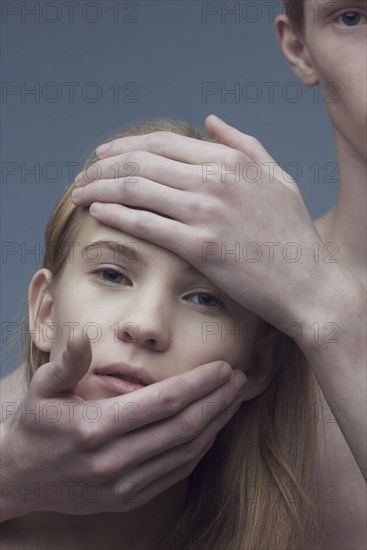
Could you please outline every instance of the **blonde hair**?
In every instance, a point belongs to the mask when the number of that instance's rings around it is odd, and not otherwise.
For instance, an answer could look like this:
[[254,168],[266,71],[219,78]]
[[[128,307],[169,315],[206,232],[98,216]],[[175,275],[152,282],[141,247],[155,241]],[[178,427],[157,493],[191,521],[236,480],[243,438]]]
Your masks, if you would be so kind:
[[[307,493],[313,482],[316,446],[316,426],[309,417],[315,395],[315,380],[311,370],[300,350],[290,338],[264,322],[264,330],[273,334],[273,356],[280,365],[274,378],[267,390],[249,402],[244,402],[231,420],[217,436],[213,445],[189,477],[190,496],[181,516],[163,534],[156,550],[176,548],[180,550],[279,550],[315,548],[316,534],[315,507]],[[51,270],[53,274],[52,284],[56,283],[67,261],[68,243],[72,242],[87,209],[74,206],[71,200],[72,185],[65,189],[49,218],[45,233],[45,255],[42,266]],[[118,137],[147,134],[156,131],[167,131],[201,140],[212,141],[193,126],[182,122],[165,119],[142,121],[112,137],[110,141]],[[49,361],[49,354],[39,351],[33,344],[28,331],[28,340],[26,349],[27,377],[28,385],[39,366]],[[93,153],[85,164],[84,169],[99,159]],[[289,410],[296,407],[297,415],[295,420]]]

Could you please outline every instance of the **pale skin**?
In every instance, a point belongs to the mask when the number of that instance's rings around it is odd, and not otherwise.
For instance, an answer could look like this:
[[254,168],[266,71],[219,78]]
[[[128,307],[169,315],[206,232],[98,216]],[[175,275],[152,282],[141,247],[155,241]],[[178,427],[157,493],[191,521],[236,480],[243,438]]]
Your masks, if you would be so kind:
[[[101,455],[90,451],[89,436],[90,425],[80,414],[70,423],[70,412],[80,405],[88,405],[85,401],[76,396],[76,386],[88,370],[90,363],[90,349],[85,338],[75,330],[74,342],[53,361],[38,372],[27,391],[19,368],[2,382],[3,421],[1,427],[2,457],[2,478],[9,485],[3,486],[1,520],[5,522],[43,509],[44,503],[22,498],[19,483],[20,478],[31,487],[35,480],[59,483],[67,482],[71,479],[77,479],[80,485],[71,502],[67,494],[53,504],[54,511],[81,514],[91,513],[90,505],[80,495],[93,478]],[[230,367],[221,361],[205,365],[200,365],[195,371],[171,378],[139,390],[133,398],[139,411],[138,422],[134,424],[136,440],[141,442],[140,452],[125,444],[117,474],[121,487],[127,487],[133,482],[138,491],[133,497],[122,495],[119,504],[121,510],[128,511],[139,507],[187,476],[210,447],[217,433],[230,419],[243,397]],[[120,425],[106,420],[106,424],[98,423],[97,429],[112,445],[104,447],[103,460],[108,460],[113,454],[112,442],[118,439],[124,441],[124,434],[131,430],[131,426],[124,422]],[[51,400],[63,413],[56,426],[40,416],[27,416],[27,422],[23,422],[20,405],[23,401],[25,410],[46,407]],[[208,401],[215,403],[213,416],[202,417],[203,404]],[[107,400],[100,403],[103,418],[111,418],[111,402]],[[17,456],[23,457],[26,448],[32,449],[32,454],[28,454],[27,468],[21,468]],[[108,505],[114,500],[114,489],[106,484],[105,499]],[[132,400],[122,396],[113,400],[121,409]],[[94,513],[107,511],[103,500],[92,507]],[[165,433],[165,443],[157,446],[158,434]],[[91,461],[86,465],[83,458],[85,453],[91,453]],[[141,467],[140,462],[148,459],[147,466]],[[227,371],[222,375],[223,364]],[[69,462],[63,459],[69,455]],[[59,437],[50,439],[57,433]],[[151,422],[156,424],[149,429]]]
[[[338,264],[308,265],[298,283],[299,286],[309,267],[310,276],[316,268],[319,274],[312,279],[309,319],[302,319],[302,313],[292,311],[293,304],[286,304],[287,292],[281,304],[286,322],[296,320],[306,326],[318,321],[321,328],[329,321],[336,322],[343,330],[338,332],[339,342],[328,346],[321,341],[316,347],[315,342],[299,342],[308,357],[327,401],[337,404],[338,441],[347,442],[348,453],[342,449],[346,459],[339,463],[340,487],[344,482],[353,489],[347,499],[342,499],[341,517],[335,520],[332,529],[346,538],[336,536],[325,548],[346,548],[350,542],[350,536],[359,530],[360,537],[352,548],[365,548],[365,536],[359,522],[353,524],[352,517],[363,518],[364,494],[361,471],[365,472],[364,444],[365,360],[364,338],[361,344],[355,345],[364,335],[365,266],[366,248],[364,231],[365,223],[365,124],[366,115],[365,94],[365,30],[340,30],[336,24],[315,23],[310,13],[306,9],[306,42],[299,39],[282,17],[277,20],[277,32],[283,51],[300,79],[307,85],[328,80],[350,87],[341,94],[343,101],[328,106],[333,125],[340,175],[339,195],[335,206],[324,216],[312,225],[294,185],[283,192],[278,206],[289,211],[283,200],[287,194],[290,205],[302,214],[301,221],[281,236],[284,242],[296,241],[306,246],[320,241],[320,251],[324,242],[335,242],[339,245]],[[204,162],[243,162],[243,157],[232,156],[239,151],[260,164],[270,159],[256,141],[210,117],[206,121],[207,129],[225,146],[231,149],[231,158],[215,152],[209,159],[205,151]],[[113,223],[138,237],[139,219],[141,235],[144,231],[141,226],[147,221],[146,240],[158,239],[159,230],[164,232],[163,246],[170,247],[165,224],[173,221],[128,210],[132,217],[126,218],[127,211],[122,206],[114,205],[93,216],[106,223]],[[180,178],[182,174],[180,160],[171,149],[167,152],[163,138],[157,135],[148,142],[144,136],[133,142],[127,138],[116,144],[117,149],[107,154],[129,154],[128,159],[139,163],[139,158],[130,154],[136,150],[162,154],[176,160]],[[265,238],[252,238],[257,229],[253,217],[253,209],[249,208],[250,215],[241,210],[239,223],[233,224],[235,210],[227,201],[231,198],[222,192],[223,211],[232,207],[230,224],[242,229],[241,220],[246,219],[245,236],[232,234],[232,241],[241,240],[266,242]],[[87,187],[89,195],[85,194],[78,204],[111,200],[109,182],[102,180]],[[205,240],[214,242],[225,240],[226,219],[223,213],[221,226],[217,211],[216,224],[219,236],[205,234]],[[219,257],[209,256],[205,269],[208,277],[215,283]],[[150,169],[148,178],[163,183],[167,189],[178,181],[177,175],[173,170],[167,182],[163,180],[164,173],[152,178]],[[229,282],[228,271],[231,264],[228,260],[219,272],[224,276],[218,285],[224,289]],[[341,8],[357,8],[365,16],[365,2],[340,2]],[[151,181],[143,190],[150,206],[157,198]],[[181,247],[186,242],[188,258],[191,243],[188,230],[181,234]],[[141,197],[134,197],[134,190],[129,186],[129,199],[138,206],[145,206]],[[210,206],[209,197],[203,194],[204,200],[199,202],[202,217]],[[193,157],[188,158],[191,163],[199,165],[203,162],[198,146]],[[241,285],[236,283],[231,296],[241,302]],[[121,192],[117,200],[130,205],[121,181]],[[180,141],[178,149],[184,149],[189,156],[189,140]],[[190,219],[191,209],[185,220],[188,229],[194,227],[195,219]],[[349,533],[337,531],[338,523],[349,527]],[[300,289],[296,282],[292,288],[298,301]],[[333,453],[340,455],[340,447],[328,451],[327,460]],[[261,201],[261,208],[267,220],[266,201]],[[239,271],[237,280],[249,280]],[[329,50],[323,47],[331,41],[334,47]],[[323,282],[323,273],[328,280],[327,290]],[[283,273],[288,274],[292,264],[288,264]],[[335,51],[338,51],[339,64],[335,63]],[[268,311],[268,315],[278,316],[276,311]],[[154,169],[154,160],[151,156],[150,168]],[[286,187],[290,182],[278,180]],[[251,196],[246,196],[246,200],[253,198],[253,183]],[[254,143],[258,153],[253,154]],[[302,297],[309,300],[306,291]],[[136,191],[142,188],[140,181]],[[332,75],[327,71],[338,71]],[[186,375],[193,376],[194,370]],[[175,250],[183,257],[181,250]],[[276,303],[276,289],[273,289]],[[279,241],[278,237],[269,240]],[[312,242],[304,236],[309,235]]]
[[[78,484],[72,502],[67,491],[57,501],[29,499],[33,512],[29,516],[16,518],[3,525],[2,544],[7,548],[30,548],[31,540],[37,549],[51,547],[57,542],[59,548],[119,548],[122,540],[126,548],[151,549],[166,527],[180,512],[188,496],[188,457],[193,451],[196,462],[208,451],[218,430],[233,414],[243,400],[252,399],[268,386],[274,373],[272,362],[256,361],[257,353],[263,353],[267,345],[260,333],[249,332],[249,338],[235,338],[231,333],[237,325],[256,327],[260,321],[258,317],[232,300],[190,265],[173,253],[136,238],[133,243],[140,256],[133,260],[117,250],[117,246],[131,245],[131,237],[97,222],[86,211],[70,257],[55,287],[47,286],[52,277],[51,271],[42,268],[34,275],[29,288],[29,307],[34,346],[49,355],[50,362],[39,367],[33,379],[25,403],[28,409],[36,399],[42,408],[51,394],[53,404],[58,403],[65,417],[70,416],[70,404],[74,404],[73,422],[69,426],[69,430],[49,422],[48,430],[34,422],[28,429],[17,415],[11,415],[8,432],[22,428],[24,436],[13,443],[8,437],[5,441],[14,462],[19,464],[17,482],[49,484],[51,479],[61,487],[65,478]],[[204,364],[212,370],[205,375],[211,379],[217,360],[236,369],[241,385],[230,383],[242,392],[231,412],[214,417],[212,407],[218,398],[218,391],[209,399],[211,423],[206,435],[200,434],[197,449],[185,447],[193,426],[197,424],[195,408],[189,406],[180,421],[182,430],[181,441],[172,442],[169,427],[162,422],[152,431],[140,414],[139,407],[146,407],[150,390],[159,396],[159,382],[176,376],[182,390],[186,382],[184,374]],[[128,362],[138,369],[144,368],[154,380],[153,385],[123,396],[103,383],[97,373],[99,368],[120,361]],[[171,475],[177,459],[182,465],[181,481],[152,497],[153,492],[145,487],[163,466]],[[82,422],[82,404],[98,401],[100,413],[98,422]],[[80,508],[83,490],[89,483],[99,484],[102,493],[97,505],[84,497],[84,508]],[[74,363],[68,360],[69,325],[72,320],[80,352]],[[79,331],[91,324],[91,319],[100,332],[92,343]],[[212,325],[225,326],[228,334],[225,338],[220,331],[203,336],[203,330]],[[151,422],[165,417],[157,408],[150,408]],[[157,462],[153,457],[163,449],[170,449],[163,461]],[[46,458],[33,467],[40,447]],[[96,524],[94,513],[105,511]],[[125,493],[133,486],[134,495]],[[209,439],[203,448],[203,436]],[[42,414],[41,423],[48,423]],[[228,384],[227,395],[232,395]],[[50,377],[51,368],[56,375]],[[79,470],[72,464],[76,460]]]
[[[364,521],[366,506],[364,481],[366,477],[366,293],[366,82],[366,2],[347,0],[333,3],[322,1],[318,3],[319,17],[315,18],[315,3],[306,3],[304,35],[297,33],[282,15],[276,21],[276,32],[282,51],[299,79],[308,86],[332,82],[338,86],[338,102],[325,104],[332,122],[340,177],[337,201],[331,210],[314,222],[309,217],[296,185],[283,178],[280,170],[275,166],[273,181],[267,167],[272,160],[259,142],[210,115],[206,120],[206,129],[219,143],[198,143],[188,138],[160,133],[117,140],[108,147],[98,149],[100,174],[95,182],[91,170],[75,181],[83,190],[75,200],[76,204],[107,203],[98,211],[92,206],[91,213],[97,219],[174,251],[194,265],[234,299],[281,328],[291,321],[302,327],[302,337],[297,342],[308,359],[337,423],[333,428],[329,425],[324,459],[319,469],[324,472],[326,464],[332,470],[329,479],[339,483],[341,503],[328,510],[331,520],[325,548],[364,548],[366,544]],[[293,264],[276,255],[273,263],[236,261],[229,254],[224,261],[214,245],[203,262],[202,242],[220,246],[224,240],[232,251],[236,243],[259,242],[299,243],[303,260]],[[228,170],[251,161],[263,167],[261,180],[249,184],[242,175],[240,186],[233,175],[222,181],[218,172],[210,176],[204,163],[226,164]],[[318,343],[308,329],[315,322],[321,328],[332,322],[337,328],[337,342],[331,343],[321,333]],[[324,243],[336,243],[338,247],[337,263],[325,263]],[[306,253],[315,242],[321,253],[319,263]],[[121,166],[118,181],[108,167],[117,163]],[[137,168],[131,178],[131,165],[124,171],[125,163],[134,163]],[[174,219],[162,218],[150,209]],[[138,211],[126,206],[147,209]],[[261,207],[261,216],[255,216]]]
[[[3,380],[1,384],[3,411],[1,435],[2,441],[2,477],[9,484],[7,493],[3,495],[1,515],[2,522],[42,509],[43,504],[21,499],[21,492],[10,487],[21,479],[30,484],[36,479],[40,480],[47,471],[47,481],[61,482],[70,479],[79,479],[82,487],[93,479],[96,463],[84,464],[82,457],[89,449],[90,424],[80,417],[70,423],[70,412],[75,404],[84,404],[84,400],[76,397],[76,386],[85,375],[90,365],[90,348],[85,338],[75,329],[73,342],[52,362],[38,371],[27,391],[20,368]],[[119,468],[120,486],[128,486],[132,478],[139,491],[133,498],[121,497],[120,504],[122,510],[130,510],[142,505],[189,474],[215,439],[215,430],[219,431],[229,420],[242,400],[243,375],[238,372],[239,382],[229,365],[222,361],[199,366],[195,371],[162,381],[142,389],[133,397],[139,411],[139,422],[134,424],[137,440],[144,444],[139,453],[126,444]],[[55,424],[29,415],[26,422],[22,421],[20,404],[24,402],[25,410],[34,410],[38,403],[41,408],[51,401],[56,403],[64,412],[57,425],[58,437],[51,441],[49,436],[55,434]],[[91,513],[90,506],[76,495],[73,508],[66,494],[65,500],[57,500],[53,509],[58,512],[73,511],[77,514]],[[132,429],[127,424],[117,425],[106,420],[106,424],[98,424],[97,430],[108,440],[115,440]],[[34,461],[33,466],[20,472],[14,457],[22,455],[31,438]],[[214,413],[202,419],[203,404],[208,401],[215,403]],[[110,401],[101,402],[102,417],[107,419],[111,417]],[[123,396],[113,400],[122,408],[131,401]],[[157,437],[164,430],[166,443],[157,446]],[[114,493],[112,488],[106,487],[106,500],[111,502]],[[93,506],[93,512],[105,512],[107,507],[103,504]],[[106,448],[104,460],[108,460],[113,450]],[[140,462],[148,459],[149,466],[141,469]],[[147,426],[154,422],[155,426],[148,430],[149,440],[147,445]],[[63,459],[65,454],[71,457],[67,465]],[[51,451],[55,458],[55,463],[50,462]],[[139,465],[131,471],[134,461]],[[12,446],[6,444],[12,440]]]
[[[91,212],[98,220],[170,249],[194,265],[235,300],[281,328],[289,321],[294,321],[304,330],[299,345],[311,363],[327,400],[338,404],[337,420],[362,472],[366,477],[366,452],[363,437],[365,422],[365,361],[364,289],[361,258],[365,257],[365,238],[362,227],[365,188],[362,176],[365,171],[363,151],[366,143],[365,126],[361,121],[366,121],[365,89],[353,85],[352,76],[358,68],[348,62],[358,63],[353,54],[356,40],[363,41],[365,25],[360,25],[361,30],[349,29],[325,29],[331,36],[329,49],[312,64],[313,49],[320,50],[326,38],[317,43],[318,33],[311,28],[307,36],[313,45],[300,53],[285,27],[284,19],[279,19],[277,29],[281,43],[296,71],[307,85],[332,79],[339,84],[341,103],[330,107],[330,115],[335,122],[334,130],[341,175],[339,198],[332,211],[314,225],[308,214],[296,185],[288,183],[279,170],[274,170],[274,182],[264,164],[272,161],[260,144],[213,117],[207,119],[208,132],[221,138],[223,145],[202,142],[164,132],[115,140],[104,152],[100,150],[99,179],[90,182],[91,175],[98,172],[92,168],[75,179],[78,188],[72,196],[76,203],[84,206],[100,200],[159,211],[173,220],[160,217],[148,211],[138,211],[118,204],[92,205]],[[234,251],[236,243],[254,242],[260,243],[298,243],[302,259],[293,263],[276,253],[269,269],[265,269],[267,259],[264,253],[254,264],[232,254],[223,255],[221,244]],[[327,337],[316,343],[307,327],[317,322],[323,327],[327,323],[335,323],[338,345],[330,346]],[[261,180],[245,185],[244,170],[239,171],[240,182],[230,171],[237,165],[244,167],[251,161],[263,167]],[[325,236],[339,245],[340,259],[335,263],[325,262]],[[335,67],[329,57],[342,39],[344,44],[344,63]],[[354,248],[362,252],[356,260],[358,266],[349,262],[350,254],[348,244],[352,239]],[[357,227],[352,229],[352,211],[348,217],[345,208],[352,209],[354,199],[354,220],[360,214]],[[321,262],[309,253],[311,245],[321,251]],[[348,201],[344,201],[345,187],[350,180],[356,189],[352,192],[348,184]],[[224,162],[228,173],[212,169]],[[119,162],[119,178],[109,167]],[[353,377],[350,372],[349,357],[354,359]],[[285,220],[278,220],[281,212],[288,212]],[[129,177],[133,165],[135,174]]]

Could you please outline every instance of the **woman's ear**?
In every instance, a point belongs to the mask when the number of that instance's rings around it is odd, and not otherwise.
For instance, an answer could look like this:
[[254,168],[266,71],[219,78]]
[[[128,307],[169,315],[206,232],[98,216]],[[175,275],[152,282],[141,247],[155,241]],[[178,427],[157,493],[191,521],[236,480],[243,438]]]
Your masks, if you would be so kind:
[[316,69],[315,68],[311,56],[305,43],[304,37],[294,27],[286,15],[279,15],[275,20],[275,29],[276,37],[279,43],[283,53],[293,71],[303,84],[311,87],[317,85],[319,81]]
[[37,271],[34,275],[30,283],[28,291],[29,327],[30,335],[33,343],[40,351],[50,353],[51,344],[50,335],[53,329],[52,317],[53,295],[50,285],[52,278],[52,272],[44,268]]
[[277,356],[275,343],[277,330],[269,324],[266,329],[262,334],[257,341],[255,345],[253,360],[250,366],[244,372],[246,376],[246,383],[242,390],[242,393],[246,401],[253,399],[265,391],[272,381],[279,369],[282,363],[282,357]]

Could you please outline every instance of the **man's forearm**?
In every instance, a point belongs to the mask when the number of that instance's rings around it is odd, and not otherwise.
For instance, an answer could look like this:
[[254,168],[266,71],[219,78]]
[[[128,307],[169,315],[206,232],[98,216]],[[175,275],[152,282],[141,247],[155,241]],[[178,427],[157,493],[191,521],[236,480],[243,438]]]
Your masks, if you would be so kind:
[[303,333],[299,345],[313,370],[321,389],[363,475],[366,480],[366,315],[366,291],[355,279],[346,275],[342,276],[338,276],[329,281],[323,292],[318,294],[318,304],[301,318]]

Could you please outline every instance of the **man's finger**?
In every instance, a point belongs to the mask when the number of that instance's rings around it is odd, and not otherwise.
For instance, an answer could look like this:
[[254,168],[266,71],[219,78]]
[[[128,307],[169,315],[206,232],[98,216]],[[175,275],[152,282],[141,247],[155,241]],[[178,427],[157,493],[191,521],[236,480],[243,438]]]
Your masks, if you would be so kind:
[[139,176],[160,184],[174,188],[184,190],[196,189],[201,180],[202,170],[198,166],[185,162],[181,162],[180,159],[169,159],[159,155],[146,151],[135,151],[132,153],[121,153],[115,156],[113,159],[109,158],[99,160],[77,175],[74,182],[76,188],[82,188],[96,181],[107,180],[112,186],[122,178],[129,186],[134,187],[137,181]]
[[97,148],[96,153],[99,159],[103,159],[116,156],[129,151],[147,151],[166,158],[193,165],[205,162],[214,162],[228,151],[228,147],[224,145],[205,141],[176,134],[171,132],[158,131],[152,133],[139,136],[128,136],[116,139]]
[[[220,397],[220,407],[233,401],[241,389],[236,386],[234,374],[229,384],[228,380],[232,373],[232,369],[227,365],[218,361],[197,367],[188,371],[122,396],[106,399],[99,402],[103,409],[103,414],[98,424],[89,428],[96,431],[93,435],[93,440],[99,444],[137,429],[151,424],[158,421],[173,417],[188,406],[221,388]],[[201,431],[209,421],[210,417],[201,419],[203,403],[199,402],[194,405],[195,412],[200,418]],[[210,403],[205,405],[211,412],[216,403]],[[226,372],[224,380],[221,377],[221,369],[223,365]],[[151,442],[151,447],[155,445],[156,433]],[[171,437],[177,442],[177,433]],[[241,374],[240,379],[246,379]],[[151,449],[146,452],[151,455]]]
[[190,228],[185,224],[179,221],[163,217],[158,214],[151,212],[127,207],[121,204],[105,203],[97,203],[90,205],[90,213],[96,220],[105,225],[110,226],[126,233],[132,236],[146,240],[163,248],[173,251],[184,259],[188,259],[192,253],[192,246],[189,248],[185,243],[191,243],[190,232]]
[[36,372],[35,377],[37,380],[37,393],[44,398],[55,396],[63,392],[69,391],[73,393],[77,384],[84,376],[87,372],[91,363],[92,357],[91,345],[89,339],[84,336],[81,331],[75,331],[73,337],[73,341],[69,341],[56,360],[41,366]]
[[257,139],[252,136],[243,133],[231,126],[215,115],[210,115],[205,119],[205,124],[209,135],[216,138],[223,144],[231,148],[238,150],[247,155],[250,160],[258,164],[261,169],[269,173],[269,183],[273,183],[274,177],[300,196],[301,194],[296,183],[276,162]]

